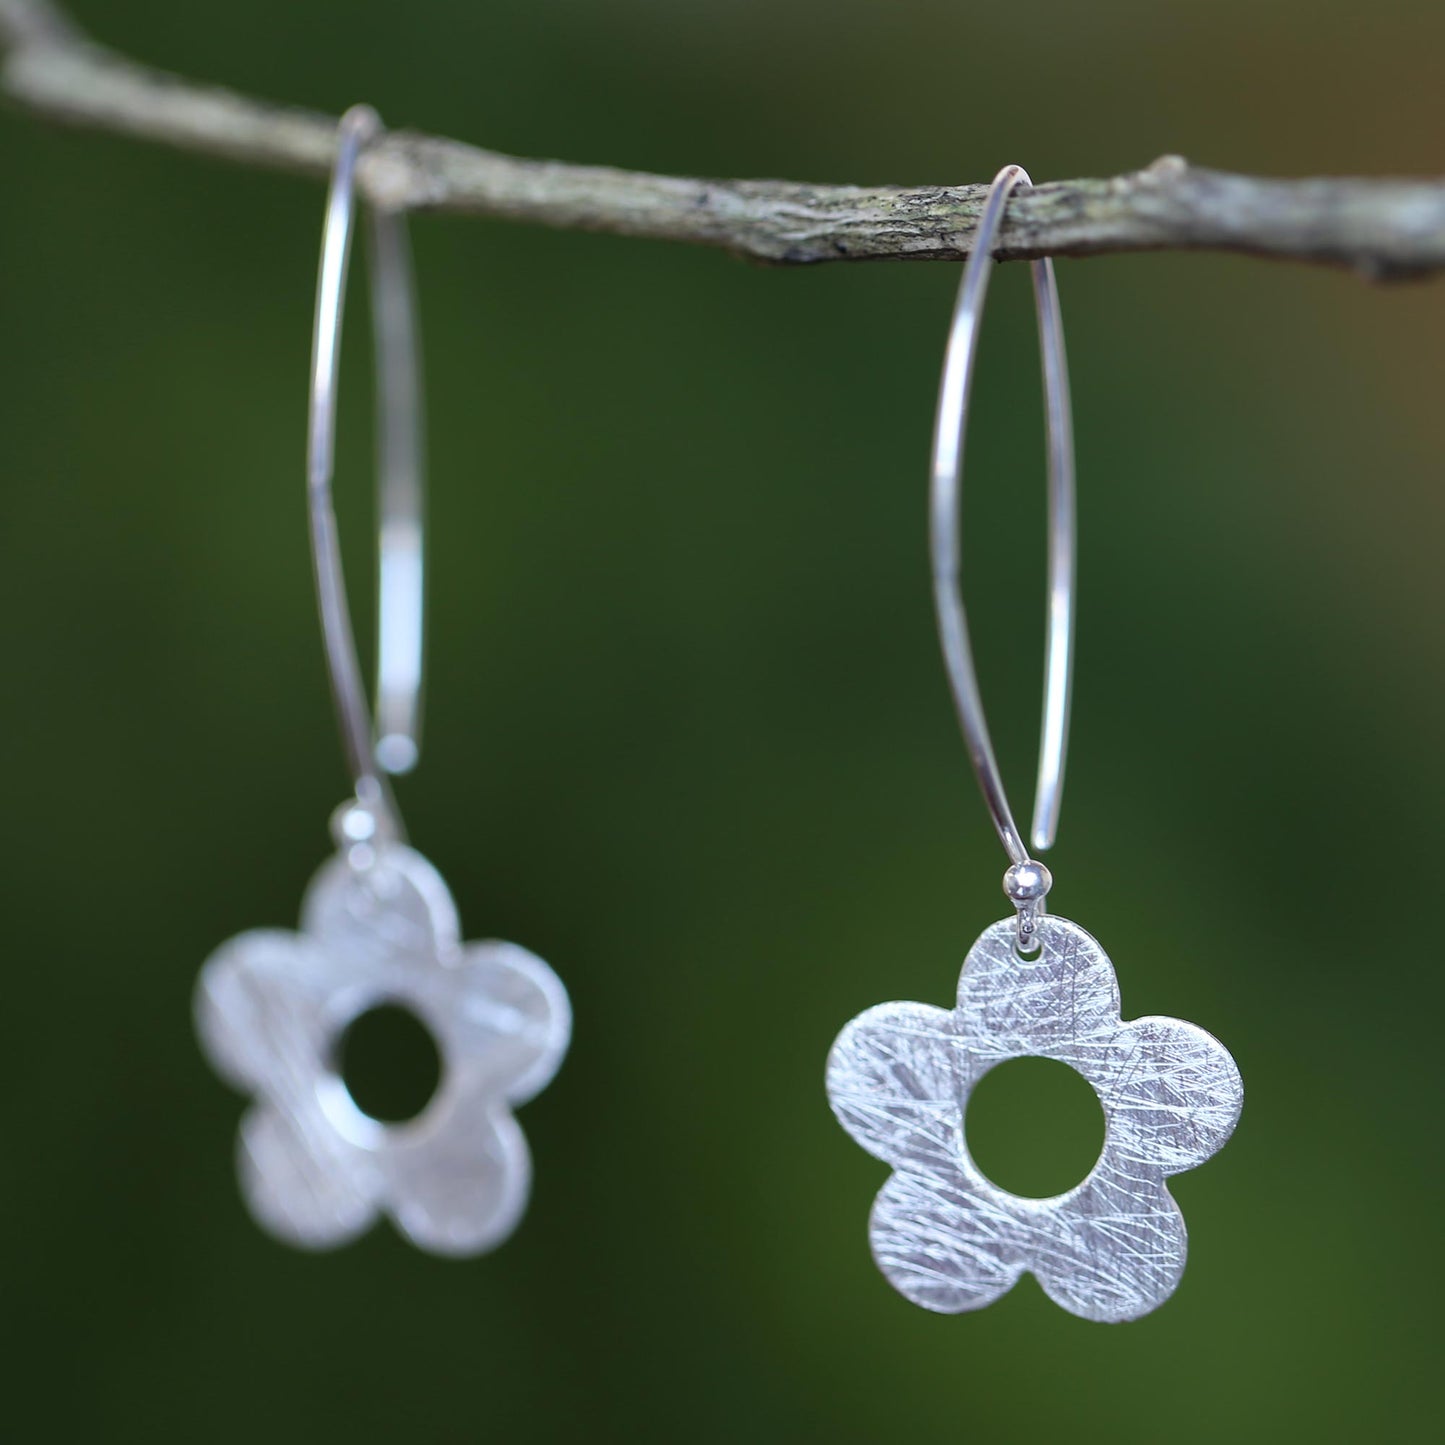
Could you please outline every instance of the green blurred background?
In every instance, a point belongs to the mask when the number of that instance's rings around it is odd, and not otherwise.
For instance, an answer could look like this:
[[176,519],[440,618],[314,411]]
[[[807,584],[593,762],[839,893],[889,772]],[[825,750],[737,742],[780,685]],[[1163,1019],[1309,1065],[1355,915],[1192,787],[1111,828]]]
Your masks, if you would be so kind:
[[[1119,966],[1128,1013],[1178,1013],[1218,1032],[1242,1063],[1250,1099],[1234,1144],[1175,1186],[1194,1238],[1176,1299],[1140,1324],[1102,1328],[1059,1312],[1029,1280],[983,1314],[936,1318],[903,1303],[869,1261],[865,1216],[885,1172],[835,1127],[820,1087],[828,1043],[856,1010],[891,997],[947,1002],[967,944],[999,915],[1003,858],[976,797],[936,656],[923,540],[926,451],[954,266],[759,270],[710,251],[424,215],[414,222],[429,379],[434,575],[427,755],[401,793],[413,837],[452,882],[468,935],[515,938],[552,962],[574,994],[576,1044],[557,1082],[522,1114],[537,1166],[532,1211],[502,1251],[465,1265],[420,1256],[383,1227],[341,1253],[309,1258],[269,1242],[242,1212],[231,1167],[240,1101],[210,1075],[191,1040],[190,991],[200,960],[239,928],[291,923],[345,787],[314,619],[303,511],[303,422],[320,186],[0,114],[0,571],[7,803],[4,1189],[0,1287],[8,1416],[24,1439],[685,1441],[1420,1440],[1437,1429],[1440,951],[1428,924],[1440,866],[1442,286],[1370,287],[1341,273],[1192,254],[1062,263],[1080,461],[1083,583],[1075,741],[1053,901],[1099,936]],[[79,0],[73,10],[99,37],[158,65],[321,109],[369,99],[386,119],[519,153],[706,174],[900,182],[979,180],[1015,160],[1041,178],[1107,174],[1176,150],[1203,164],[1281,174],[1439,171],[1445,14],[1434,0],[896,1],[255,0],[243,6]],[[967,546],[982,668],[1003,761],[1022,805],[1032,762],[1041,635],[1042,437],[1027,272],[999,274],[980,373]],[[370,422],[361,287],[345,356],[340,485],[353,582],[365,593]],[[991,1099],[1000,1169],[1081,1146],[1068,1098]]]

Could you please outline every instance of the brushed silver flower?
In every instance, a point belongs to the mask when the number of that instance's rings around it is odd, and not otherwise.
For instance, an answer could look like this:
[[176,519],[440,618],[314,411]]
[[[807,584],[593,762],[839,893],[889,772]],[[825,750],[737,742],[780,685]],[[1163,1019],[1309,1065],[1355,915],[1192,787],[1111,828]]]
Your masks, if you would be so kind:
[[[1056,1304],[1088,1320],[1123,1321],[1147,1314],[1173,1293],[1186,1263],[1186,1226],[1164,1180],[1204,1162],[1228,1140],[1242,1107],[1242,1084],[1235,1062],[1217,1039],[1188,1022],[1159,1016],[1122,1021],[1116,972],[1099,944],[1075,923],[1047,914],[1038,921],[1039,952],[1027,959],[1016,952],[1016,919],[1001,921],[984,932],[965,959],[954,1010],[904,1001],[868,1009],[842,1030],[828,1060],[829,1101],[841,1124],[863,1148],[895,1168],[871,1211],[870,1234],[874,1257],[889,1282],[910,1301],[937,1312],[956,1313],[988,1306],[1029,1270]],[[1006,1192],[983,1175],[966,1147],[964,1120],[970,1092],[989,1068],[1024,1055],[1055,1059],[1076,1069],[1096,1090],[1107,1124],[1100,1159],[1080,1185],[1053,1198],[1032,1199]]]
[[[510,942],[462,943],[454,904],[440,875],[420,854],[394,843],[378,849],[361,868],[342,853],[323,865],[307,891],[300,931],[259,930],[242,933],[221,946],[204,965],[195,998],[199,1038],[219,1074],[257,1100],[240,1125],[238,1164],[243,1195],[259,1224],[292,1245],[321,1250],[350,1241],[385,1212],[412,1243],[434,1253],[458,1256],[479,1253],[499,1244],[518,1224],[530,1189],[530,1153],[511,1110],[545,1087],[560,1064],[570,1035],[570,1007],[562,983],[543,961]],[[382,1003],[406,1008],[431,1032],[441,1057],[442,1076],[433,1098],[416,1118],[397,1124],[379,1122],[358,1109],[337,1069],[337,1042],[351,1021]]]

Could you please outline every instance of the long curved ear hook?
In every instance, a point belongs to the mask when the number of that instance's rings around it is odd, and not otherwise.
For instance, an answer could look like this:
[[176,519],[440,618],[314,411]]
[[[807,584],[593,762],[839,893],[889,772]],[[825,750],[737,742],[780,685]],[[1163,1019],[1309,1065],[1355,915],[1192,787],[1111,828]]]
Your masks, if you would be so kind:
[[[979,691],[962,591],[960,527],[964,445],[981,315],[994,263],[992,252],[1004,209],[1014,188],[1033,184],[1020,166],[1001,169],[991,185],[962,277],[948,339],[934,435],[930,516],[931,555],[937,616],[944,659],[964,737],[987,808],[1012,864],[1004,886],[1020,911],[1020,947],[1026,952],[1051,879],[1047,869],[1033,860],[1014,820],[994,753]],[[1076,584],[1076,511],[1074,455],[1067,366],[1053,262],[1046,258],[1032,263],[1043,371],[1048,448],[1048,597],[1043,715],[1031,843],[1042,852],[1055,842],[1060,813],[1070,714]]]
[[360,805],[395,837],[403,830],[386,775],[409,772],[418,758],[423,659],[424,567],[424,488],[421,387],[413,276],[405,221],[399,213],[368,206],[373,335],[376,358],[379,549],[377,672],[375,714],[368,708],[347,600],[332,491],[336,406],[341,333],[356,202],[355,170],[362,151],[382,130],[379,116],[368,106],[355,106],[342,117],[326,209],[316,299],[309,406],[307,477],[314,573],[328,670],[343,744]]

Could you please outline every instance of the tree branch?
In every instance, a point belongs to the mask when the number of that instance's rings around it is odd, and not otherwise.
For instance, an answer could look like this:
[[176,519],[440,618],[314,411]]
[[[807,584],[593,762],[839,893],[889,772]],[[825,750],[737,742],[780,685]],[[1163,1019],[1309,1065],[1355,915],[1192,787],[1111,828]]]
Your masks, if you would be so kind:
[[[551,226],[714,245],[763,262],[784,263],[884,259],[958,260],[967,255],[985,184],[912,188],[817,185],[768,180],[702,180],[511,157],[447,139],[393,131],[367,150],[358,179],[369,199],[386,206],[478,214]],[[1168,155],[1143,170],[1111,178],[1050,182],[1016,194],[1008,208],[996,255],[1009,259],[1167,249],[1214,250],[1345,266],[1376,280],[1415,276],[1445,268],[1445,180],[1339,179],[1270,180],[1205,170]],[[89,40],[51,0],[0,0],[0,90],[38,115],[246,163],[323,177],[335,148],[336,118],[258,100],[141,66]]]

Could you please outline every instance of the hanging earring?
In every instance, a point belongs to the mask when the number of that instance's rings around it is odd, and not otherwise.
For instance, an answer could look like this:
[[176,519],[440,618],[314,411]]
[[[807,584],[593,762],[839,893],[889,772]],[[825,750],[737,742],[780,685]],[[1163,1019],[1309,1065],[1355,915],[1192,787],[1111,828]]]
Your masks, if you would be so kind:
[[[931,510],[931,556],[942,650],[964,736],[988,810],[1010,860],[1003,887],[1017,914],[985,930],[965,959],[954,1010],[916,1003],[886,1003],[862,1013],[840,1033],[828,1061],[827,1088],[834,1113],[859,1145],[894,1168],[874,1204],[869,1231],[875,1260],[890,1283],[910,1301],[937,1312],[956,1313],[988,1306],[1030,1270],[1056,1304],[1088,1320],[1119,1321],[1146,1315],[1173,1293],[1185,1265],[1187,1232],[1164,1179],[1203,1163],[1229,1138],[1242,1106],[1242,1081],[1232,1058],[1216,1039],[1188,1022],[1155,1016],[1122,1022],[1116,974],[1100,945],[1078,925],[1045,911],[1050,871],[1032,857],[1016,827],[998,771],[979,695],[961,589],[959,521],[963,442],[980,320],[999,222],[1013,188],[1032,184],[1023,169],[1009,165],[993,180],[963,275],[949,337],[934,440]],[[990,1182],[971,1157],[963,1129],[970,1093],[987,1070],[1004,1061],[1029,1055],[1069,1064],[1095,1088],[1107,1122],[1102,1154],[1082,1184],[1054,1198],[1017,1197]],[[1040,853],[1052,845],[1058,824],[1070,705],[1075,579],[1074,467],[1066,366],[1054,271],[1048,259],[1033,263],[1049,441],[1048,600],[1043,724],[1032,842]]]
[[[242,1192],[258,1223],[287,1243],[320,1250],[351,1240],[386,1212],[413,1245],[457,1257],[487,1251],[511,1233],[525,1207],[531,1174],[527,1144],[511,1112],[551,1080],[569,1043],[570,1015],[566,992],[547,964],[510,942],[461,943],[456,909],[440,874],[406,842],[387,775],[408,771],[416,762],[422,666],[423,518],[419,376],[410,260],[403,217],[379,208],[369,209],[373,327],[377,355],[380,551],[376,719],[368,712],[347,605],[331,490],[339,343],[355,203],[355,169],[362,150],[381,130],[375,111],[357,106],[342,119],[326,211],[316,307],[308,437],[308,491],[315,578],[330,681],[356,793],[332,818],[338,853],[320,869],[306,894],[300,932],[251,930],[220,946],[203,967],[195,999],[200,1042],[220,1075],[256,1099],[240,1126],[238,1162]],[[382,1005],[400,1006],[418,1018],[437,1042],[443,1073],[434,1096],[416,1119],[382,1124],[358,1108],[337,1067],[338,1044],[345,1029],[364,1013]]]

